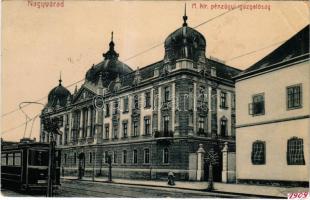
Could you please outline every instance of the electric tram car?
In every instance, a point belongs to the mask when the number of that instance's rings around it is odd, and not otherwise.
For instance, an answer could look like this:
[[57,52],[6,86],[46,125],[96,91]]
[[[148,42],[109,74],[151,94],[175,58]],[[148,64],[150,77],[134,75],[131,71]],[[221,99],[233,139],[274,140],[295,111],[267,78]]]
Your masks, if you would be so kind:
[[[1,187],[13,187],[14,189],[30,191],[28,190],[46,190],[48,182],[49,153],[49,144],[45,143],[32,142],[28,143],[23,142],[19,143],[12,143],[2,142],[1,147]],[[54,177],[53,186],[57,188],[60,184],[60,160],[61,162],[60,154],[61,156],[60,150],[55,150],[55,157],[54,162],[56,170],[52,173]]]

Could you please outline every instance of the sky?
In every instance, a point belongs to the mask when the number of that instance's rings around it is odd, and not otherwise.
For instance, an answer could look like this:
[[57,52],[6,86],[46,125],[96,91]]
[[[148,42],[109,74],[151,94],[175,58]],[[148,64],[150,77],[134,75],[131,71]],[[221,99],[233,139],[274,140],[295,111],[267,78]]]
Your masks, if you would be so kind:
[[[162,59],[164,55],[164,46],[160,45],[145,53],[128,60],[131,57],[158,44],[162,44],[167,36],[175,30],[182,26],[182,17],[184,13],[184,1],[88,1],[84,0],[76,1],[63,1],[64,7],[55,7],[39,8],[34,6],[34,2],[41,2],[32,0],[32,4],[24,0],[14,0],[10,1],[2,1],[1,54],[1,106],[1,138],[18,141],[22,137],[35,137],[39,140],[39,118],[35,119],[32,132],[30,122],[25,130],[25,115],[18,110],[10,114],[5,114],[11,111],[16,110],[21,102],[42,99],[41,103],[45,104],[47,101],[46,97],[51,89],[58,85],[59,75],[61,71],[64,87],[84,78],[86,72],[91,66],[103,60],[102,54],[107,52],[112,30],[114,34],[115,49],[120,55],[119,59],[134,69],[143,67]],[[295,34],[309,23],[309,2],[293,1],[252,1],[248,2],[228,1],[188,1],[187,6],[188,26],[194,27],[206,21],[207,23],[195,28],[204,35],[207,41],[206,56],[211,56],[221,60],[228,65],[241,69],[247,68],[265,56]],[[258,4],[270,9],[236,9],[229,12],[221,7],[214,7],[217,5],[234,5],[245,4],[250,8]],[[33,117],[40,113],[42,105],[36,104],[26,106],[23,110],[28,116]],[[76,84],[68,88],[72,92]]]

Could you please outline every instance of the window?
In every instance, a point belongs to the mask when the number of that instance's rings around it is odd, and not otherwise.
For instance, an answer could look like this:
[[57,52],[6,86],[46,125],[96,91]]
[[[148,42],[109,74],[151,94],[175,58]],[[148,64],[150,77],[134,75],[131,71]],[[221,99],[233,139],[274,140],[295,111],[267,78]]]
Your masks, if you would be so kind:
[[124,107],[124,111],[122,112],[128,112],[129,108],[129,101],[128,96],[125,96],[123,101]]
[[139,99],[138,95],[135,95],[134,98],[134,109],[139,109]]
[[64,164],[68,163],[67,162],[67,154],[64,154]]
[[113,162],[116,163],[117,163],[117,152],[115,150],[113,153]]
[[287,87],[287,108],[290,109],[301,108],[302,104],[302,96],[301,85],[294,85],[296,86],[291,86]]
[[75,152],[73,158],[74,164],[76,164],[77,158],[76,160],[77,157]]
[[226,117],[222,117],[220,123],[220,133],[222,137],[228,136],[227,135],[227,118]]
[[205,121],[204,123],[204,117],[199,117],[199,128],[198,132],[200,133],[204,133],[204,125]]
[[304,156],[303,143],[303,139],[295,137],[289,139],[287,143],[287,164],[290,165],[305,165]]
[[144,152],[144,163],[147,164],[150,162],[150,156],[149,149],[145,149]]
[[135,121],[133,123],[133,135],[134,137],[138,136],[138,123],[139,122]]
[[104,162],[107,163],[108,163],[108,159],[109,155],[108,156],[108,151],[105,151],[104,154]]
[[146,92],[145,95],[145,108],[150,108],[151,106],[151,93],[150,92]]
[[137,158],[137,153],[138,155],[137,150],[134,150],[133,153],[133,163],[135,163],[136,164],[138,159]]
[[108,123],[105,127],[105,139],[109,139],[109,125]]
[[252,145],[252,152],[251,156],[252,164],[257,165],[261,165],[265,164],[265,142],[261,141],[255,141]]
[[3,154],[2,152],[1,157],[1,166],[6,166],[7,165],[7,161],[8,157],[7,154]]
[[163,163],[165,163],[165,164],[169,163],[169,152],[168,148],[164,148],[163,153]]
[[249,104],[249,114],[252,115],[261,115],[265,114],[264,99],[264,95],[262,94],[257,94],[259,95],[254,95],[252,99],[252,103]]
[[164,90],[164,102],[168,102],[170,99],[170,88],[169,87],[165,87]]
[[225,92],[221,92],[220,97],[220,107],[226,109],[227,109],[227,93]]
[[113,139],[118,139],[118,127],[119,126],[115,125],[113,127]]
[[114,116],[116,114],[118,114],[119,104],[118,106],[118,101],[114,101],[114,105],[113,103],[114,107],[113,108],[113,112]]
[[145,130],[145,135],[150,135],[150,119],[149,118],[145,118],[144,120]]
[[169,131],[169,116],[164,116],[164,133],[166,133],[166,135]]
[[14,165],[16,166],[20,166],[21,164],[21,153],[15,153],[14,156]]
[[106,115],[104,116],[109,117],[110,115],[110,106],[108,102],[106,105]]
[[89,163],[92,163],[92,152],[89,152]]
[[129,123],[125,122],[123,124],[123,137],[126,138],[128,137],[128,124]]
[[127,151],[125,149],[123,152],[123,162],[124,164],[127,163]]

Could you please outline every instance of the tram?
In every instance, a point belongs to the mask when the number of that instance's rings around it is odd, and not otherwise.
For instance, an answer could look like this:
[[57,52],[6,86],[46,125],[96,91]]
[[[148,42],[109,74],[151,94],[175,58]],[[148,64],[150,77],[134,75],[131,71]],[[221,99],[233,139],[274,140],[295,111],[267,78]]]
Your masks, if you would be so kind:
[[[1,187],[12,187],[16,189],[29,191],[30,190],[47,190],[48,178],[49,156],[50,147],[48,143],[32,142],[18,142],[20,143],[5,142],[1,141]],[[57,188],[60,184],[60,168],[61,154],[60,150],[55,150],[55,157],[54,162],[56,170],[52,173],[53,181],[53,187]]]

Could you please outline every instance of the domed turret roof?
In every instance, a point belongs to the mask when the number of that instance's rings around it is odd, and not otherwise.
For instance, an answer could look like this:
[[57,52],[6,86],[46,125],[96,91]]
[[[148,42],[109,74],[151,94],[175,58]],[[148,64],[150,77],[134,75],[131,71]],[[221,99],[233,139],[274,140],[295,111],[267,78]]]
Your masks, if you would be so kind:
[[192,59],[190,60],[198,61],[199,57],[201,56],[205,56],[206,42],[206,41],[203,35],[194,29],[188,26],[187,24],[186,7],[185,10],[185,14],[183,17],[184,22],[182,27],[178,29],[169,35],[166,39],[164,44],[165,46],[165,61],[174,61],[178,59],[185,58]]
[[86,76],[86,80],[96,84],[98,82],[100,75],[101,74],[103,86],[106,87],[109,85],[111,81],[115,79],[116,77],[124,75],[129,73],[133,71],[129,66],[122,62],[118,60],[119,55],[114,49],[115,43],[114,45],[113,38],[113,31],[112,33],[111,41],[109,44],[109,50],[102,56],[106,59],[100,63],[96,65],[94,65],[87,71]]
[[48,102],[47,106],[51,107],[55,107],[57,104],[62,107],[66,106],[69,97],[70,98],[71,98],[71,94],[69,90],[62,86],[61,82],[62,82],[61,78],[60,77],[59,84],[59,85],[51,90],[48,95]]

